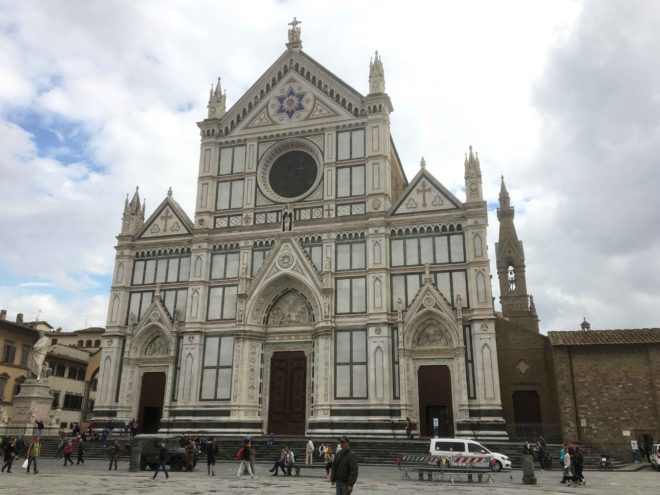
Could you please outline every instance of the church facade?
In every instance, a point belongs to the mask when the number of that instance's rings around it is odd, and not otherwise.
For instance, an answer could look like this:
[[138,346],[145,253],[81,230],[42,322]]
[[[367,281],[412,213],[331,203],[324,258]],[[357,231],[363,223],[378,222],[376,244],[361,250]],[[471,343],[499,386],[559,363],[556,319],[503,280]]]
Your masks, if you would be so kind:
[[506,438],[502,409],[487,240],[487,206],[483,199],[479,158],[470,149],[464,161],[466,197],[460,200],[429,173],[422,161],[418,174],[407,180],[390,133],[392,103],[386,91],[383,64],[377,53],[369,68],[369,93],[363,96],[301,50],[300,28],[294,19],[285,51],[229,110],[219,82],[210,92],[207,118],[198,123],[201,138],[195,215],[189,218],[170,193],[147,219],[137,192],[126,204],[118,242],[94,415],[97,421],[137,419],[141,431],[236,433],[241,432],[320,436],[342,434],[388,437],[401,435],[410,417],[421,434],[461,435],[482,438]]

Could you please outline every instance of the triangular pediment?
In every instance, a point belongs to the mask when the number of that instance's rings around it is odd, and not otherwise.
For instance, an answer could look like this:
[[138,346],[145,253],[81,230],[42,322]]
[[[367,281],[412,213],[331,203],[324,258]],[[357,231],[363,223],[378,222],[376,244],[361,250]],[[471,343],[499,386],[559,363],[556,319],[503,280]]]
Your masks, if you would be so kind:
[[459,208],[463,206],[460,200],[441,184],[423,167],[418,174],[412,179],[408,186],[395,205],[391,208],[391,215],[409,214],[422,212],[448,210]]
[[261,131],[268,130],[306,123],[314,124],[324,122],[343,121],[354,116],[297,73],[288,73],[271,91],[261,104],[248,113],[239,126],[235,129],[234,133],[257,130]]
[[273,320],[270,316],[270,310],[275,308],[282,297],[292,290],[297,292],[308,304],[309,314],[304,315],[305,321],[316,322],[323,318],[322,299],[323,301],[321,278],[311,262],[294,239],[280,239],[273,247],[252,281],[247,291],[246,318],[249,322],[279,325],[290,316],[284,316],[280,319]]
[[158,296],[154,296],[150,305],[144,313],[142,317],[136,325],[136,329],[139,330],[151,324],[157,324],[171,330],[174,319],[174,315],[170,315],[163,302],[159,294]]
[[412,319],[419,313],[426,310],[434,310],[446,315],[450,320],[455,320],[455,312],[451,304],[448,300],[433,284],[429,279],[420,287],[408,309],[404,321],[408,322]]
[[142,239],[148,239],[160,237],[172,236],[191,235],[193,230],[193,223],[177,202],[168,195],[165,199],[148,219],[136,237]]
[[342,121],[360,115],[364,115],[363,106],[364,96],[354,89],[301,50],[286,50],[226,113],[221,120],[221,126],[231,135],[269,128],[277,128],[309,121],[310,125],[326,121]]

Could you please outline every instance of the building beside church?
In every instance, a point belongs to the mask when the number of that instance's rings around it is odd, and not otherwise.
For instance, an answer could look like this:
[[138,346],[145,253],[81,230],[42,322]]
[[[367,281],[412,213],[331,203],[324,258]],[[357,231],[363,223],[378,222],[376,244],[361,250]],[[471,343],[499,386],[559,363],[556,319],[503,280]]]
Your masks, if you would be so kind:
[[193,431],[234,434],[241,432],[325,436],[341,433],[387,437],[402,434],[409,416],[423,435],[431,435],[436,418],[439,434],[505,439],[487,240],[487,207],[482,194],[480,161],[470,148],[464,162],[466,198],[458,198],[425,168],[424,159],[416,176],[407,180],[390,131],[391,100],[386,92],[383,65],[377,52],[369,66],[369,91],[366,96],[352,88],[302,50],[300,24],[294,18],[285,51],[232,107],[226,110],[226,94],[219,83],[211,88],[207,118],[199,122],[200,144],[196,213],[189,218],[170,192],[147,219],[137,191],[126,203],[118,242],[94,413],[97,422],[137,419],[141,431],[189,432]]

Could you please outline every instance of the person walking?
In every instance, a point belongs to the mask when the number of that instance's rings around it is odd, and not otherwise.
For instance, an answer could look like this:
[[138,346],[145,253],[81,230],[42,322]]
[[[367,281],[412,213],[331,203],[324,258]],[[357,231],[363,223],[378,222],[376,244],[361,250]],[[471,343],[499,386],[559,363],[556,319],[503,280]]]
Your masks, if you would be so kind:
[[83,439],[79,436],[78,435],[77,440],[78,444],[77,459],[76,465],[79,465],[80,463],[84,464],[84,450]]
[[40,455],[41,443],[40,438],[35,435],[29,445],[27,452],[28,458],[27,473],[29,474],[31,465],[34,465],[34,474],[38,474],[38,459]]
[[111,445],[108,450],[109,454],[109,470],[111,470],[114,463],[114,470],[117,470],[117,465],[120,454],[120,450],[119,441],[115,440]]
[[335,456],[332,451],[332,447],[329,443],[324,449],[323,456],[325,464],[324,471],[324,478],[329,479],[333,463]]
[[349,438],[345,435],[340,437],[341,452],[335,456],[331,472],[331,482],[336,488],[336,495],[347,495],[351,494],[358,477],[358,460],[356,455],[350,448]]
[[65,444],[64,438],[65,437],[61,436],[60,437],[57,448],[56,455],[55,459],[62,459],[63,457],[64,450]]
[[68,462],[72,465],[74,464],[71,458],[73,451],[73,444],[70,438],[64,448],[64,462],[63,466],[66,467]]
[[185,447],[185,470],[192,473],[194,466],[194,458],[196,450],[196,447],[192,438],[189,438],[187,443]]
[[240,462],[239,467],[237,473],[237,478],[241,479],[244,469],[247,468],[248,472],[252,479],[256,478],[255,477],[250,466],[250,452],[251,440],[244,440],[244,444],[237,453],[237,458]]
[[205,444],[205,449],[207,460],[207,473],[211,476],[215,476],[214,467],[215,467],[217,450],[217,446],[213,437],[209,437]]
[[158,456],[156,468],[152,478],[155,480],[158,473],[161,467],[167,479],[170,479],[166,468],[166,464],[168,455],[168,451],[164,441],[161,441],[159,449],[159,454]]
[[2,468],[2,472],[5,472],[5,469],[7,469],[7,473],[11,473],[11,468],[16,455],[16,438],[12,438],[7,442],[5,443],[4,448],[4,464]]
[[314,464],[313,463],[314,445],[313,440],[309,439],[306,446],[305,455],[305,464],[308,465]]
[[19,436],[16,442],[16,453],[17,457],[24,457],[25,455],[25,441],[23,438],[23,436]]

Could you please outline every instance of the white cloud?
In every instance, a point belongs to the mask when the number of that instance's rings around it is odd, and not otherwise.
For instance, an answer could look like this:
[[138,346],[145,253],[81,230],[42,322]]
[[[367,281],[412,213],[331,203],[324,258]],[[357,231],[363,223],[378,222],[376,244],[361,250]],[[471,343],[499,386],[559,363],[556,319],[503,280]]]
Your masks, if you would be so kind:
[[[658,248],[657,161],[651,152],[658,144],[658,70],[648,57],[657,51],[657,8],[653,3],[626,10],[615,3],[541,2],[348,2],[228,2],[124,1],[100,3],[79,1],[19,2],[0,1],[0,169],[0,232],[0,261],[5,278],[17,281],[3,288],[4,307],[26,314],[40,304],[68,325],[104,324],[108,296],[90,295],[111,273],[124,196],[138,184],[150,212],[164,197],[169,185],[188,214],[193,215],[199,144],[195,122],[205,117],[208,86],[220,75],[232,105],[284,50],[287,24],[295,14],[302,22],[304,50],[357,90],[366,93],[369,58],[377,48],[384,60],[388,92],[396,109],[391,118],[393,136],[409,178],[416,173],[421,155],[436,178],[462,197],[464,154],[472,143],[481,157],[485,196],[491,202],[497,199],[500,173],[504,173],[517,213],[517,228],[526,250],[528,284],[546,329],[576,327],[583,313],[594,320],[594,326],[641,326],[655,323],[648,301],[658,297]],[[46,147],[27,121],[60,136]],[[489,232],[492,258],[498,223],[493,217]],[[53,283],[60,292],[47,292],[41,283]]]

